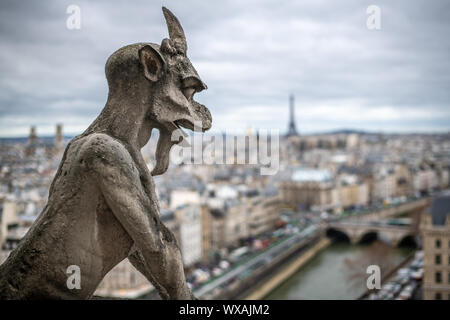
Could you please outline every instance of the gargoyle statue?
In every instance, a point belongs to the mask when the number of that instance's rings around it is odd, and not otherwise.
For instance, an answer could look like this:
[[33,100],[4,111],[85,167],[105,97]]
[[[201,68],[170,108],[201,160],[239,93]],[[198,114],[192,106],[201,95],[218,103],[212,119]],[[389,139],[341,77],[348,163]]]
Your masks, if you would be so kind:
[[[169,162],[169,151],[172,146],[183,141],[184,132],[177,141],[171,141],[172,133],[182,127],[193,130],[194,124],[200,123],[203,132],[211,127],[211,115],[206,107],[193,100],[193,94],[207,88],[186,56],[187,46],[184,32],[177,18],[167,9],[163,7],[170,38],[162,41],[161,45],[150,43],[139,43],[126,46],[113,53],[107,61],[105,68],[109,89],[108,99],[101,113],[85,132],[75,138],[68,144],[50,189],[48,202],[43,211],[18,246],[0,267],[0,299],[90,299],[103,278],[113,267],[126,258],[154,285],[163,299],[195,299],[186,283],[180,250],[175,237],[160,220],[159,207],[152,176],[166,172]],[[156,151],[156,164],[151,174],[144,161],[140,149],[147,143],[154,128],[159,129],[160,135]],[[80,271],[81,289],[69,289],[67,269],[73,265],[78,266]]]

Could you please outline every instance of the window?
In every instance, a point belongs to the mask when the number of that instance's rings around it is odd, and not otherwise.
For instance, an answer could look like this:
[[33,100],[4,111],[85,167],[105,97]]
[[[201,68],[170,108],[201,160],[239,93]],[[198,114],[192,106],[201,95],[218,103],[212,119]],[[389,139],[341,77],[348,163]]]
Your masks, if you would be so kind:
[[435,282],[437,283],[441,283],[442,279],[442,277],[441,272],[436,272],[435,275]]
[[440,254],[436,254],[435,257],[435,263],[436,265],[440,265],[441,263],[441,256]]
[[437,292],[435,295],[435,299],[437,300],[441,300],[442,298],[441,293]]
[[440,239],[436,239],[435,242],[435,247],[437,248],[441,248],[441,240]]

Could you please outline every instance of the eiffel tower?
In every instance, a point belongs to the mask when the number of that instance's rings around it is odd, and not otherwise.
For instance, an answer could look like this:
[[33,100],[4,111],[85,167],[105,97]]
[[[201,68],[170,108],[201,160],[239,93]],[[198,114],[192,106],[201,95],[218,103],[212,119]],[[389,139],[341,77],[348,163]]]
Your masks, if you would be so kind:
[[294,111],[294,95],[291,94],[289,98],[290,104],[290,116],[288,128],[288,131],[286,135],[288,137],[293,136],[297,136],[298,134],[296,129]]

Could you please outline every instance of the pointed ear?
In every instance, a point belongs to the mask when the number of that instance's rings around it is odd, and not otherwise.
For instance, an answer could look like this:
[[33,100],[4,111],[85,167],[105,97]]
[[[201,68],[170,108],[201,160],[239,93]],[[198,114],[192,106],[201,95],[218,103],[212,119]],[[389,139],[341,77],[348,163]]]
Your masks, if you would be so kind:
[[149,45],[145,45],[144,47],[139,50],[139,57],[140,61],[143,66],[144,70],[144,74],[147,79],[153,82],[158,81],[161,77],[165,70],[166,65],[164,59],[159,52]]

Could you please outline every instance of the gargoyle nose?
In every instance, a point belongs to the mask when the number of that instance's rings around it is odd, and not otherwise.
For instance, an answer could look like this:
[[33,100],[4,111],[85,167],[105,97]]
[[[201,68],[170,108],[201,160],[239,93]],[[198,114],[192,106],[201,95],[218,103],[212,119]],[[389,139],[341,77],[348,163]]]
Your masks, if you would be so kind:
[[199,87],[199,91],[198,92],[208,89],[207,85],[203,82],[202,81]]

